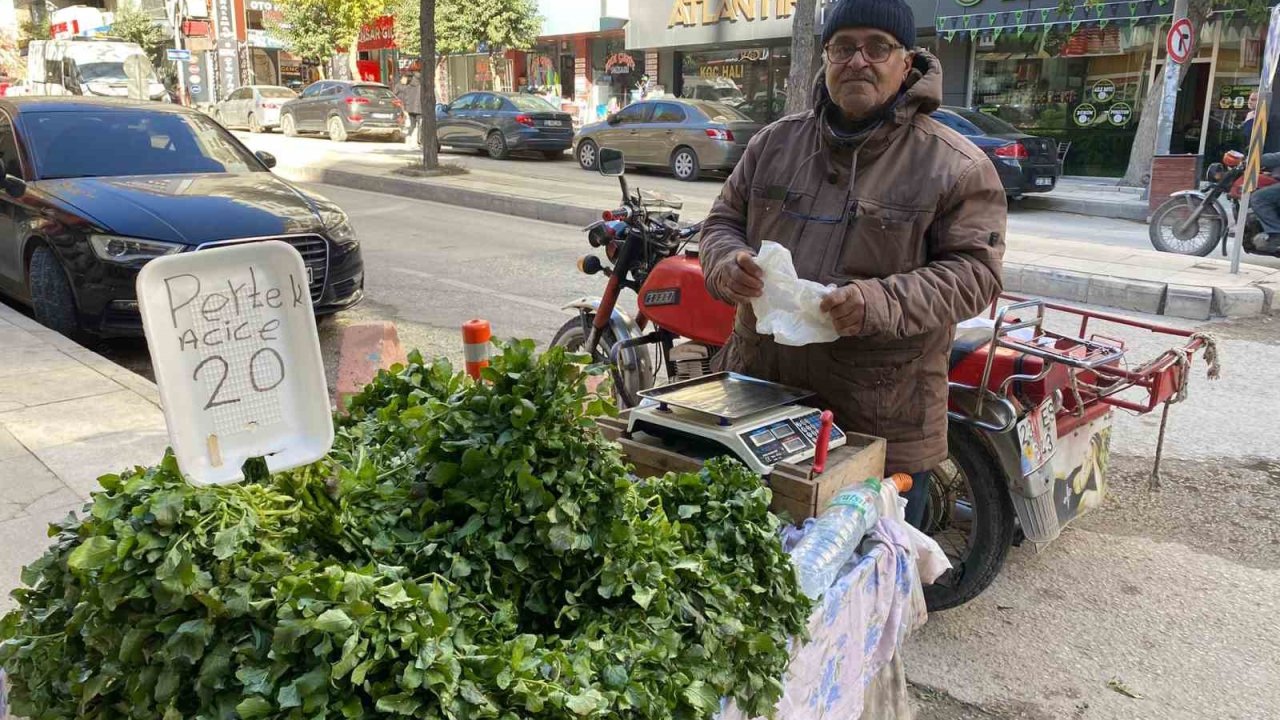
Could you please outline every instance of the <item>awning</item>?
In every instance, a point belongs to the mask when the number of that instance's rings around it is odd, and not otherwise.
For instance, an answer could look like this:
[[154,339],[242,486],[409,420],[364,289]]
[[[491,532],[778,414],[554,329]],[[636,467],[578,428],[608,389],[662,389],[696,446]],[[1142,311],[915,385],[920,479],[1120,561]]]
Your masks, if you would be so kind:
[[[964,39],[972,35],[991,35],[997,38],[1006,33],[1019,34],[1043,34],[1055,29],[1073,33],[1084,27],[1127,27],[1164,21],[1172,16],[1172,6],[1165,0],[1119,0],[1111,2],[1104,2],[1092,7],[1079,3],[1065,14],[1057,7],[1030,7],[1031,3],[1003,3],[999,6],[984,7],[985,3],[966,8],[959,14],[943,15],[941,2],[935,22],[938,36],[945,40]],[[1243,17],[1243,10],[1223,9],[1213,12],[1215,19],[1231,20],[1237,16]]]

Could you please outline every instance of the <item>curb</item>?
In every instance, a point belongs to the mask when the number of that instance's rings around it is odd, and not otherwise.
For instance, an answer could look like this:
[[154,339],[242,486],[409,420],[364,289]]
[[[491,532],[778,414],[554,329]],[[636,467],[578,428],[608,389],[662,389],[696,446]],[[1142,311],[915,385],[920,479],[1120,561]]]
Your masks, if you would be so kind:
[[395,364],[405,364],[407,360],[394,323],[385,321],[355,324],[343,327],[338,358],[336,388],[334,401],[339,412],[345,413],[347,399],[361,391],[376,375],[380,369],[388,369]]
[[[1239,319],[1271,314],[1273,292],[1260,286],[1234,288],[1183,286],[1006,262],[1004,266],[1004,288],[1008,291],[1138,312],[1197,320],[1216,318]],[[330,184],[357,190],[381,193],[570,225],[584,226],[599,219],[599,213],[594,209],[535,199],[510,197],[472,189],[444,186],[405,179],[328,169],[290,167],[276,169],[277,174],[292,182]],[[1093,202],[1044,196],[1026,196],[1022,202],[1035,202],[1029,206],[1101,217],[1146,220],[1146,204],[1139,202],[1105,201]],[[1082,212],[1087,206],[1092,212]]]
[[1095,217],[1130,220],[1144,223],[1148,221],[1149,210],[1146,202],[1119,200],[1087,200],[1075,198],[1055,197],[1050,194],[1042,195],[1025,195],[1020,202],[1026,208],[1070,213]]
[[413,180],[328,169],[287,167],[274,169],[276,174],[292,182],[330,184],[348,188],[452,205],[555,223],[579,226],[585,226],[600,219],[600,210],[535,199],[499,195],[484,191],[419,182]]
[[1124,310],[1201,321],[1224,318],[1235,319],[1263,316],[1271,313],[1274,292],[1260,286],[1228,288],[1182,285],[1145,281],[1045,267],[1004,263],[1004,289],[1008,291]]

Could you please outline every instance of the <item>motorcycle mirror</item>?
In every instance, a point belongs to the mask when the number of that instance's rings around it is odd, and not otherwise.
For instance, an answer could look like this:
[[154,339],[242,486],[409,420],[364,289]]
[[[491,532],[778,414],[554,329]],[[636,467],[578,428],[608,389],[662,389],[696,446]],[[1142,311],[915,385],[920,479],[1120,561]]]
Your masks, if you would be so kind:
[[6,174],[1,182],[4,192],[14,199],[20,199],[26,192],[27,186],[24,180],[15,176]]
[[600,148],[597,161],[599,173],[604,176],[611,177],[619,177],[623,175],[625,170],[625,160],[623,151],[610,148]]
[[264,151],[258,151],[254,153],[262,163],[269,169],[276,167],[277,163],[276,157],[271,153]]

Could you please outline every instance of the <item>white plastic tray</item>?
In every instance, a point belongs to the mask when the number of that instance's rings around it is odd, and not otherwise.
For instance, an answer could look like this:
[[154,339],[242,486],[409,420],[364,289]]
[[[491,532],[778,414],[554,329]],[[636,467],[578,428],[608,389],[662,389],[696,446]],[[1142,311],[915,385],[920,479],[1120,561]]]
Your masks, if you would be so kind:
[[137,296],[171,443],[187,481],[197,485],[226,484],[242,480],[241,466],[248,458],[262,456],[272,472],[312,463],[329,452],[334,434],[323,364],[309,290],[307,269],[298,251],[282,241],[260,241],[162,257],[147,263],[137,277]]

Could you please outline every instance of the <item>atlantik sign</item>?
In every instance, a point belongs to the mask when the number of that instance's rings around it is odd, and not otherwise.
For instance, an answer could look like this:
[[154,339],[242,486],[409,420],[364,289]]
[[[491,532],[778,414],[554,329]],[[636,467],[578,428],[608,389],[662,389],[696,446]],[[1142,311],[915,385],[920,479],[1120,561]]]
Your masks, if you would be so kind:
[[668,19],[668,27],[706,25],[711,25],[724,21],[730,22],[775,19],[789,19],[793,13],[796,0],[674,0]]
[[628,49],[674,47],[684,48],[742,42],[757,42],[789,37],[796,0],[670,0],[666,3],[631,0],[629,21],[626,27]]

